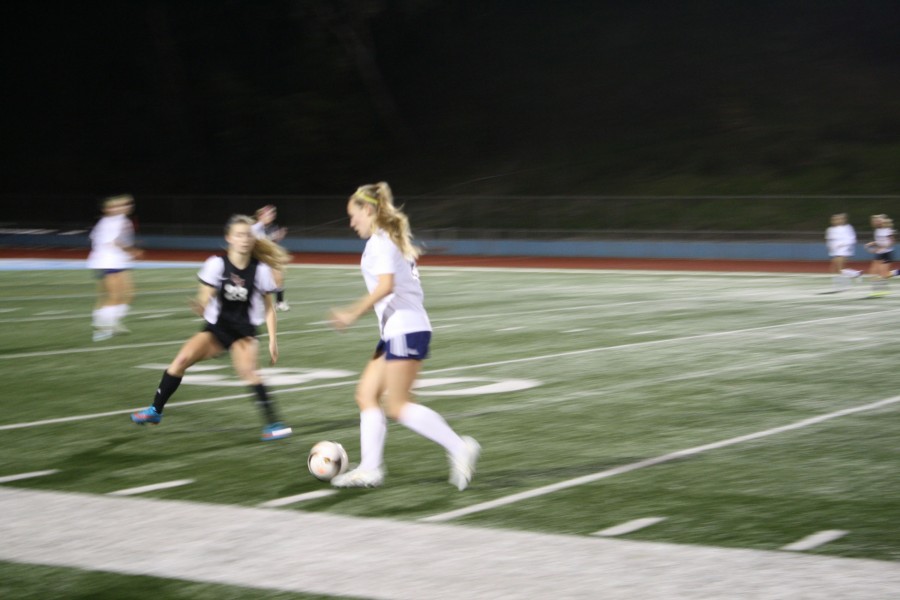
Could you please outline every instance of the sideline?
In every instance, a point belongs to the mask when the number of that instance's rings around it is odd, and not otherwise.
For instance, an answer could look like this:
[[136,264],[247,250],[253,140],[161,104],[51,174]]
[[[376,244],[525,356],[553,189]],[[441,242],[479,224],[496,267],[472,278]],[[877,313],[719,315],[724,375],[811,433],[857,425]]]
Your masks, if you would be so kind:
[[458,525],[427,524],[284,510],[28,490],[0,486],[0,560],[303,593],[397,600],[420,600],[424,598],[469,598],[553,600],[583,598],[660,600],[794,598],[854,598],[870,600],[893,598],[900,587],[900,564],[872,560],[828,557],[787,552],[721,548],[489,529]]

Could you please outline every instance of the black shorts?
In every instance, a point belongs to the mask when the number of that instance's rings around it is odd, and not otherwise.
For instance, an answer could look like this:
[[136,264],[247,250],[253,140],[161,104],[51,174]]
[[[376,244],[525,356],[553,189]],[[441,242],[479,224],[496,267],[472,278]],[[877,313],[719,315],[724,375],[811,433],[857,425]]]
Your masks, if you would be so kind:
[[893,262],[892,251],[885,252],[877,253],[874,258],[875,261],[879,261],[884,263],[888,263],[888,264]]
[[207,331],[213,334],[216,339],[227,351],[237,340],[245,338],[256,338],[257,332],[256,327],[252,325],[238,326],[233,326],[221,324],[214,324],[207,322],[202,331]]

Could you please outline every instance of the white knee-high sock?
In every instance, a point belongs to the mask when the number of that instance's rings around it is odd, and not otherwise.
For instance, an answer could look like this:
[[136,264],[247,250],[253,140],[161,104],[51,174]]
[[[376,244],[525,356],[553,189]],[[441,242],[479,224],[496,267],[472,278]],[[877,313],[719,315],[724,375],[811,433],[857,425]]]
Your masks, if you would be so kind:
[[386,419],[383,412],[377,408],[373,408],[360,411],[360,438],[361,456],[359,468],[365,470],[374,470],[382,466],[387,429]]
[[101,329],[110,328],[115,324],[115,306],[105,306],[94,311],[94,326]]
[[129,305],[125,304],[121,304],[113,307],[115,310],[115,322],[117,323],[121,321],[125,318],[128,313],[129,309]]
[[458,455],[465,449],[465,444],[458,434],[454,431],[438,413],[427,407],[409,401],[401,410],[397,420],[401,424],[420,435],[441,445],[451,455]]

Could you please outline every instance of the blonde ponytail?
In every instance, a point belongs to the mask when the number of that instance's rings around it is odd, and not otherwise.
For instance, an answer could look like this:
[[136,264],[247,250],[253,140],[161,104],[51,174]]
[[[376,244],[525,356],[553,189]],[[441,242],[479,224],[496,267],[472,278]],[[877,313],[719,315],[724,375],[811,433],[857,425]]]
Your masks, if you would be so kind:
[[360,206],[367,204],[375,207],[374,225],[376,229],[385,231],[393,242],[397,245],[404,257],[410,260],[416,260],[421,254],[421,250],[411,242],[413,238],[408,219],[401,207],[396,207],[393,202],[393,195],[388,182],[379,182],[379,183],[360,186],[350,198]]

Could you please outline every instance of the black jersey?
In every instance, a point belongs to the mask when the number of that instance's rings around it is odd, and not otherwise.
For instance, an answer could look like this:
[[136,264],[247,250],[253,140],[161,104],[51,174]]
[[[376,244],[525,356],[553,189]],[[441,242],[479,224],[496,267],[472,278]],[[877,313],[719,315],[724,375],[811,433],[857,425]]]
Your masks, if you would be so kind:
[[255,326],[262,324],[264,320],[264,295],[276,291],[271,269],[253,257],[244,269],[240,269],[229,261],[227,256],[216,256],[208,258],[198,275],[201,282],[216,289],[216,292],[207,305],[204,315],[206,321],[241,332],[255,330]]

